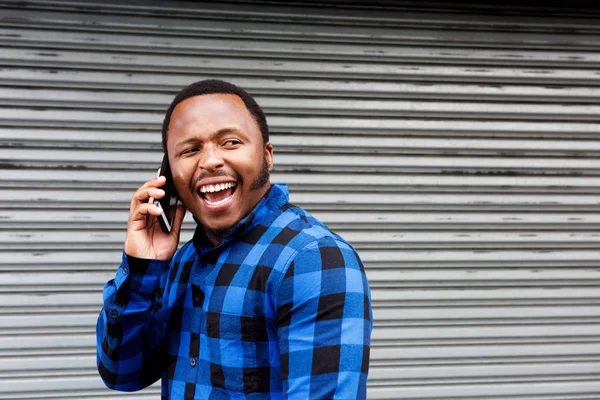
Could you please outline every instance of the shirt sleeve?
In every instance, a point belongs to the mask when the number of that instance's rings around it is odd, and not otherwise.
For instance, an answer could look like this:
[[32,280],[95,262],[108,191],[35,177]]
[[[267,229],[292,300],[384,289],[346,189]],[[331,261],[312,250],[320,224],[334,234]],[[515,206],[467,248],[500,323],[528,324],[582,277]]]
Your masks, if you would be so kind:
[[277,309],[277,326],[281,363],[284,399],[365,399],[369,360],[372,325],[372,312],[369,286],[362,262],[354,249],[344,241],[334,238],[322,238],[311,243],[299,252],[289,266],[280,286]]
[[104,305],[100,313],[96,328],[97,352],[97,368],[106,386],[112,389],[123,391],[135,391],[148,386],[160,378],[163,360],[166,355],[164,340],[168,318],[167,307],[163,307],[163,298],[169,261],[140,259],[123,254],[122,262],[115,277],[106,284],[103,291]]

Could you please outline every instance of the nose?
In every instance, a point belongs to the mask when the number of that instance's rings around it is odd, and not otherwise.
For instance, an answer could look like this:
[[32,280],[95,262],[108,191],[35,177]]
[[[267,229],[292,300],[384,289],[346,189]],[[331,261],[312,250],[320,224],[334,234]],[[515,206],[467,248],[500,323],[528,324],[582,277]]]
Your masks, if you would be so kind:
[[223,160],[218,150],[213,144],[211,144],[204,147],[202,156],[199,161],[199,167],[208,171],[213,171],[223,166]]

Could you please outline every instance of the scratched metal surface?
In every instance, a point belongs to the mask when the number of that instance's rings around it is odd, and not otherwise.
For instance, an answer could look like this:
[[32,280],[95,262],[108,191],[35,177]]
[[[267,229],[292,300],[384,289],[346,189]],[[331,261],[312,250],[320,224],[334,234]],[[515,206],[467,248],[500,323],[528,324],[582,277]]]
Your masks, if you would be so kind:
[[[372,288],[375,317],[369,399],[584,400],[600,397],[600,124],[600,12],[595,9],[552,8],[455,3],[378,2],[378,8],[357,1],[295,4],[209,3],[153,1],[124,5],[117,1],[0,1],[0,399],[155,399],[157,386],[137,394],[119,395],[104,388],[95,371],[94,327],[104,282],[112,276],[119,260],[132,190],[154,174],[161,157],[159,131],[163,114],[174,93],[193,80],[214,76],[230,80],[251,91],[267,113],[275,149],[274,182],[289,182],[293,202],[305,207],[354,244],[364,259]],[[193,221],[187,217],[182,240],[193,233]]]

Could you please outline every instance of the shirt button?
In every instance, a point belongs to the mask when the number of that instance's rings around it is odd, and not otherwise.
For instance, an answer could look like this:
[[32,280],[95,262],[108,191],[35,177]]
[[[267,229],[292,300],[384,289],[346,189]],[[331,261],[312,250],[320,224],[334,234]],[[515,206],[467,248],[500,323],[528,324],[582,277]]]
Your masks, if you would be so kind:
[[118,316],[118,312],[115,310],[111,310],[110,313],[111,318],[116,319]]
[[197,366],[196,365],[196,359],[194,358],[190,358],[190,365],[193,367]]
[[123,274],[127,274],[128,271],[126,267],[123,267],[122,272],[123,270]]

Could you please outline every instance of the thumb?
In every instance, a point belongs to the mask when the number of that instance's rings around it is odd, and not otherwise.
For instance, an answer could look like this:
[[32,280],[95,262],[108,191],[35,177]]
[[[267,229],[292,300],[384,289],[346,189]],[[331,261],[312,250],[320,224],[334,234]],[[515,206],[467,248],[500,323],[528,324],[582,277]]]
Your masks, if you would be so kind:
[[181,204],[177,206],[177,207],[174,220],[173,222],[173,226],[172,233],[173,231],[179,234],[182,224],[184,218],[186,213],[186,207]]

